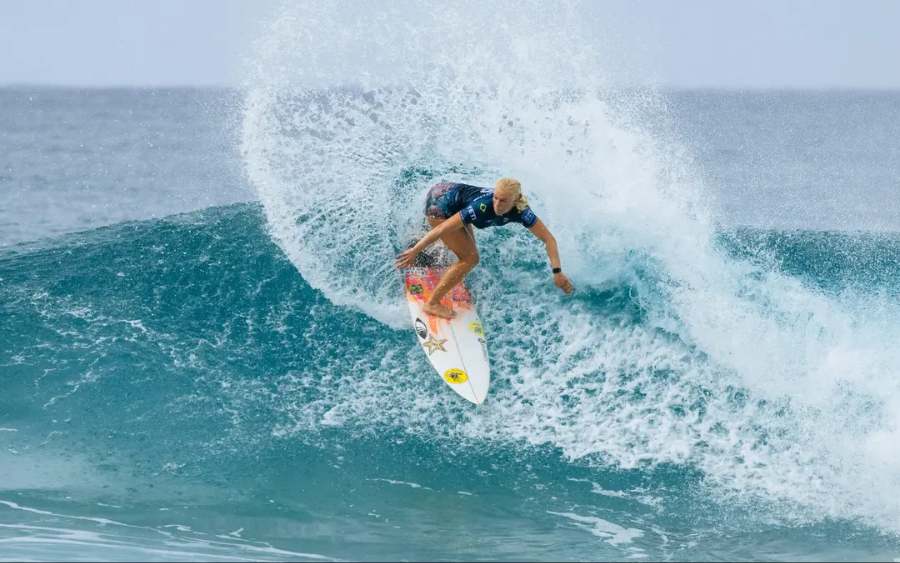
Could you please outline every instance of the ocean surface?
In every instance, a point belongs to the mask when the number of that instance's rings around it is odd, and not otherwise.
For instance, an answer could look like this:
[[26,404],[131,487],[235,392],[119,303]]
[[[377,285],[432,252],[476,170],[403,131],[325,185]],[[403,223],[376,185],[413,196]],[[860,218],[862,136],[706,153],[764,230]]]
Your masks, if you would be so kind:
[[[356,44],[359,36],[321,23],[307,35],[273,32],[259,47],[257,79],[242,90],[1,88],[0,110],[0,559],[5,560],[624,560],[900,560],[900,93],[853,91],[684,91],[603,88],[574,56],[513,74],[532,88],[513,87],[464,44],[431,67],[405,67],[407,83],[303,87],[304,82],[329,78],[332,67],[285,77],[305,67],[290,58],[327,34],[337,45],[376,54],[391,41]],[[484,322],[493,373],[491,395],[479,408],[460,400],[434,373],[409,330],[393,255],[419,229],[423,191],[431,182],[454,179],[487,186],[499,175],[519,176],[535,210],[555,234],[577,293],[567,298],[552,285],[542,246],[517,225],[478,232],[481,262],[469,280]],[[491,46],[494,64],[516,70],[511,62],[535,53]],[[565,52],[568,42],[533,35]]]

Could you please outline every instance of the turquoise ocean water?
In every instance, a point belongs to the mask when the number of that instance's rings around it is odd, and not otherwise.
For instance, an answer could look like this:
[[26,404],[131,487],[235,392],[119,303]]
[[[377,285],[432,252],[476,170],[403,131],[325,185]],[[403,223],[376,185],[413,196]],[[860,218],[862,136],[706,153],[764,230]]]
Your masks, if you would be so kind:
[[[900,557],[900,293],[897,275],[900,256],[900,93],[661,91],[607,88],[568,39],[536,33],[529,37],[568,56],[545,59],[519,44],[486,41],[476,51],[450,28],[382,37],[281,18],[258,47],[256,80],[241,91],[5,88],[0,98],[0,559],[231,560],[434,559],[621,560],[892,560]],[[422,189],[443,178],[487,184],[500,173],[520,176],[536,211],[555,233],[577,292],[568,299],[551,285],[542,247],[519,228],[478,232],[482,263],[470,279],[484,321],[494,378],[488,402],[475,409],[446,389],[421,352],[406,322],[399,278],[390,258],[419,225]],[[380,84],[377,72],[348,87],[320,87],[336,68],[292,59],[315,51],[325,35],[331,52],[369,65],[396,64],[416,85]],[[437,30],[444,41],[426,65],[384,55],[431,43]]]

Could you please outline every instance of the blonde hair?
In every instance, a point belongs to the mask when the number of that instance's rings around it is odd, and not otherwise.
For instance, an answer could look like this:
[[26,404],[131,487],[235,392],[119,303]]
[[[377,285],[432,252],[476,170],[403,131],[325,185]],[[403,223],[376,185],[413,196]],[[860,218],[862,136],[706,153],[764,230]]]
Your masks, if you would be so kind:
[[518,180],[505,177],[498,180],[495,185],[495,190],[503,189],[512,193],[515,198],[515,208],[520,212],[525,210],[528,206],[528,200],[525,195],[521,193],[521,185]]

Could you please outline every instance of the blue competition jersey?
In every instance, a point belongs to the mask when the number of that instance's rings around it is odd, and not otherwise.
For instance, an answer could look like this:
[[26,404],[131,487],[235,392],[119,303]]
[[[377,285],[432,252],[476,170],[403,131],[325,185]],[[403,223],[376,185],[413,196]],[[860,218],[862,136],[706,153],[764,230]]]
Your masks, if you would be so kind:
[[460,210],[463,223],[471,224],[480,229],[495,226],[504,225],[511,222],[520,223],[527,228],[532,227],[538,219],[529,206],[520,212],[514,207],[504,215],[497,215],[494,210],[492,199],[493,192],[474,198],[468,205]]
[[520,223],[527,228],[532,227],[538,219],[529,206],[520,212],[515,207],[501,217],[496,214],[493,207],[493,190],[464,184],[453,184],[446,194],[449,214],[460,212],[463,224],[471,224],[480,229],[495,226],[500,226],[511,222]]

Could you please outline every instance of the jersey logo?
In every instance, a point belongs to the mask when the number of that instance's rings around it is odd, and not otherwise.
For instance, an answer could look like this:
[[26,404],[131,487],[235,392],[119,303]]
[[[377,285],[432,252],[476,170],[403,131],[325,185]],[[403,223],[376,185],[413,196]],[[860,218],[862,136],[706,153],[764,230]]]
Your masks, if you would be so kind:
[[529,208],[526,208],[521,214],[521,221],[524,226],[528,228],[532,227],[537,222],[537,218],[533,211]]
[[486,212],[487,208],[487,207],[486,203],[481,203],[479,206],[480,211],[482,212]]

